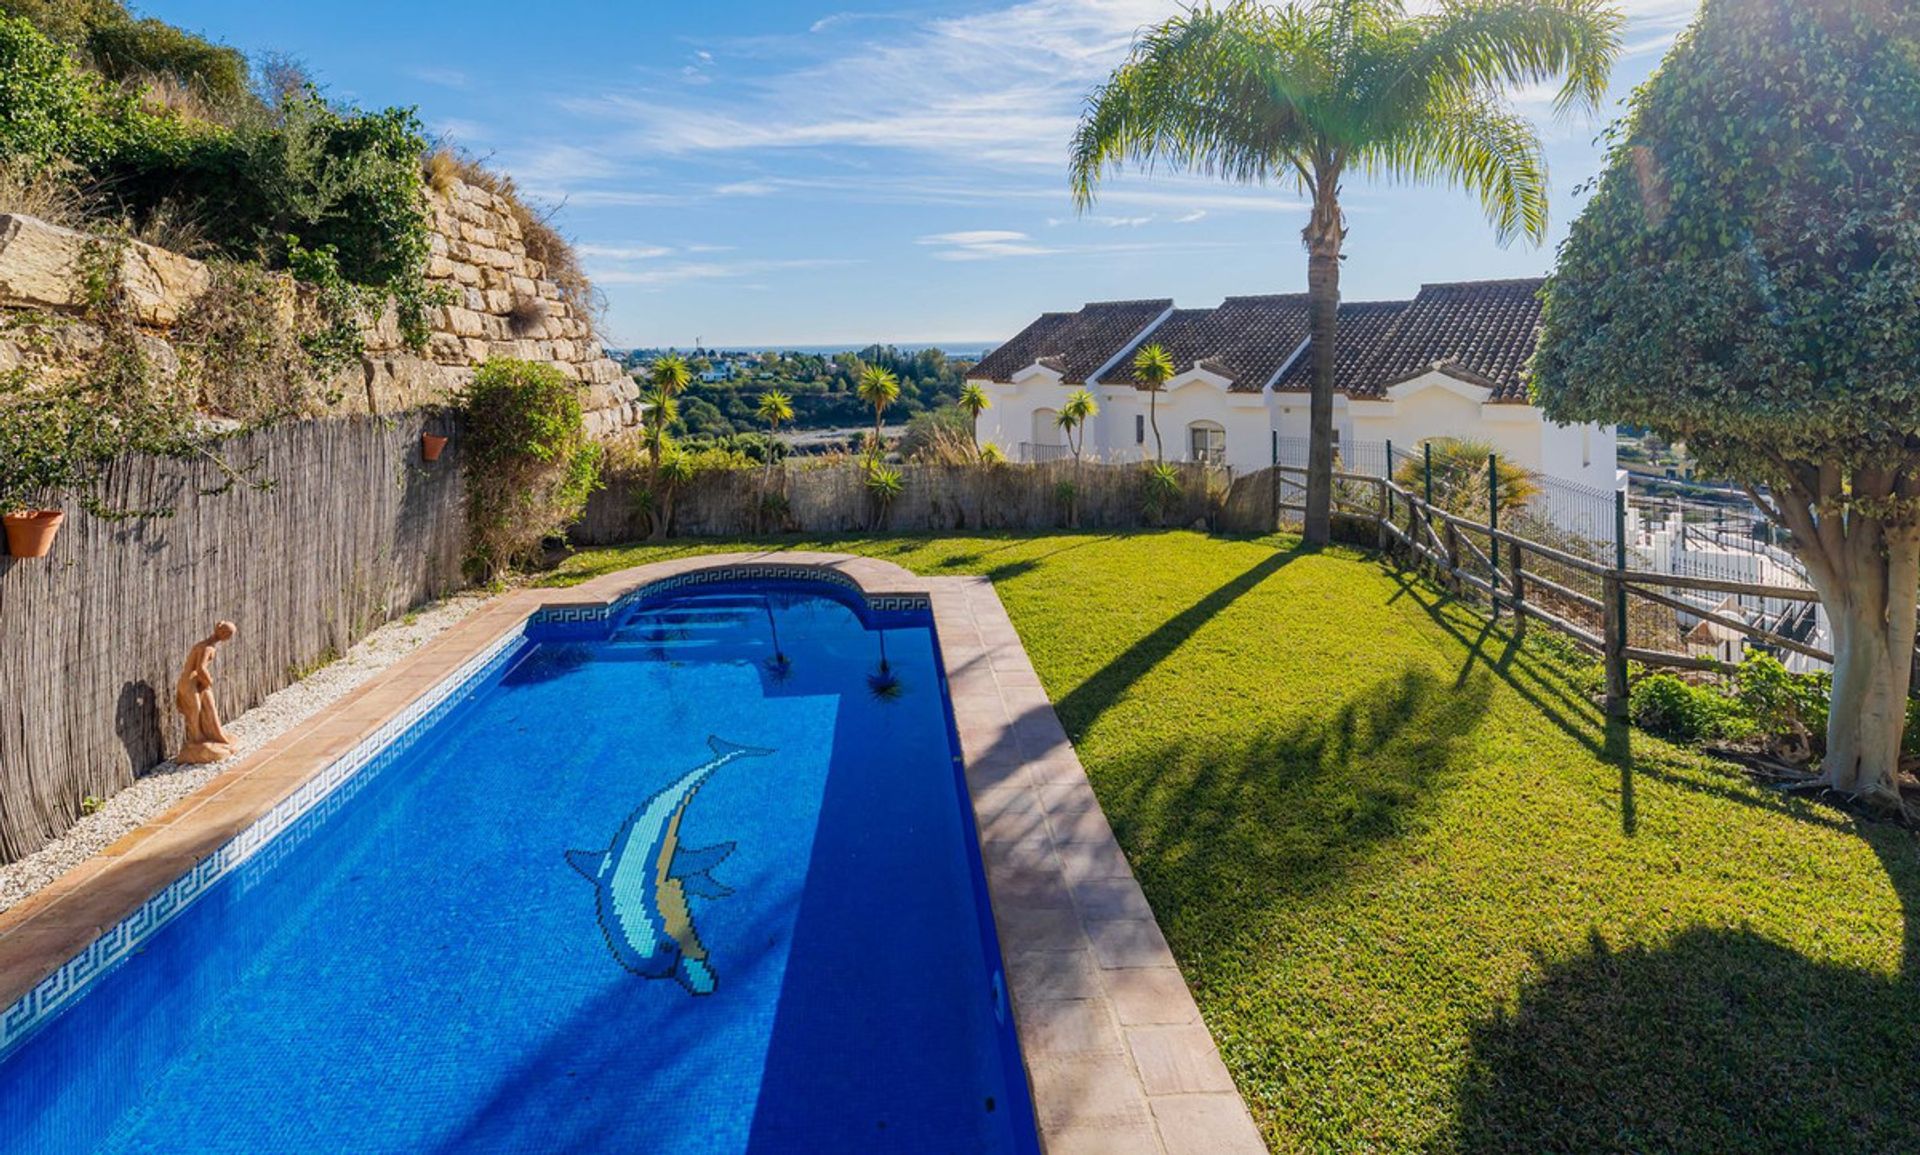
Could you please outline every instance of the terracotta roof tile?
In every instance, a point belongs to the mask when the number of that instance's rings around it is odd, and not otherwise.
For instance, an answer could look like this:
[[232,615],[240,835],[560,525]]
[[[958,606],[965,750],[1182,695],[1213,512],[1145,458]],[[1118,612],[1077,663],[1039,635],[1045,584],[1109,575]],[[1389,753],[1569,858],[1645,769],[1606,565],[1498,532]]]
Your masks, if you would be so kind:
[[1013,374],[1038,362],[1051,362],[1050,367],[1058,366],[1065,384],[1081,385],[1118,353],[1129,346],[1142,331],[1173,306],[1170,299],[1094,302],[1073,313],[1047,313],[1007,342],[992,351],[969,371],[969,378],[1008,382]]
[[[1064,383],[1078,385],[1116,356],[1126,354],[1104,377],[1107,384],[1138,386],[1130,356],[1137,344],[1156,343],[1166,348],[1179,375],[1199,365],[1229,379],[1233,392],[1259,392],[1272,380],[1276,389],[1306,391],[1312,379],[1305,294],[1229,297],[1217,308],[1175,310],[1143,337],[1141,332],[1172,307],[1167,299],[1092,303],[1074,313],[1047,313],[978,363],[968,376],[1006,382],[1016,372],[1040,361],[1062,373]],[[1389,386],[1436,369],[1489,388],[1497,402],[1528,402],[1524,373],[1537,341],[1541,278],[1429,284],[1411,301],[1351,302],[1340,305],[1335,389],[1353,398],[1379,398]]]
[[[1335,369],[1335,391],[1353,398],[1376,398],[1384,393],[1384,384],[1363,376],[1362,370],[1378,356],[1384,343],[1391,337],[1394,327],[1410,306],[1410,301],[1379,301],[1375,302],[1343,302],[1338,311]],[[1274,387],[1278,390],[1306,392],[1311,388],[1312,360],[1310,344],[1288,366]]]
[[1491,388],[1494,402],[1529,403],[1524,373],[1536,347],[1539,329],[1541,277],[1512,280],[1425,284],[1371,360],[1360,371],[1369,385],[1381,389],[1441,365],[1457,371],[1455,375]]
[[[1229,297],[1218,308],[1177,310],[1167,321],[1148,334],[1139,344],[1160,344],[1173,360],[1176,376],[1199,365],[1230,379],[1232,392],[1259,392],[1306,338],[1308,314],[1305,294],[1278,295]],[[1102,379],[1105,383],[1139,385],[1128,356]]]

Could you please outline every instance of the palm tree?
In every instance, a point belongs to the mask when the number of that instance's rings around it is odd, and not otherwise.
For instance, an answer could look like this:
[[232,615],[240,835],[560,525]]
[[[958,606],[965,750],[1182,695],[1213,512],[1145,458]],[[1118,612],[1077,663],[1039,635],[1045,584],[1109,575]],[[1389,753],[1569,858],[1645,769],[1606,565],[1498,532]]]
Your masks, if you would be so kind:
[[775,454],[775,441],[779,425],[794,419],[794,410],[789,395],[779,390],[770,389],[762,393],[757,406],[757,416],[768,424],[769,432],[763,462],[761,505],[763,513],[769,498],[771,471]]
[[1603,0],[1450,0],[1429,14],[1408,15],[1400,0],[1294,0],[1282,8],[1238,0],[1224,7],[1198,6],[1142,33],[1128,58],[1090,98],[1072,143],[1070,178],[1076,203],[1087,210],[1102,176],[1129,163],[1147,170],[1164,165],[1242,182],[1293,181],[1312,206],[1302,236],[1307,251],[1312,370],[1306,540],[1323,544],[1329,537],[1332,458],[1332,399],[1341,252],[1347,228],[1339,196],[1345,175],[1453,184],[1478,197],[1503,244],[1521,234],[1537,244],[1546,234],[1548,199],[1540,142],[1531,124],[1512,109],[1511,96],[1520,87],[1561,79],[1557,108],[1597,108],[1619,49],[1622,16]]
[[973,441],[977,451],[979,447],[978,424],[981,413],[991,407],[991,398],[978,382],[969,381],[964,384],[956,402],[957,406],[970,417]]
[[900,397],[900,387],[897,377],[889,370],[875,366],[868,366],[863,372],[857,386],[857,395],[874,409],[875,419],[872,454],[875,460],[879,458],[883,441],[882,422],[885,409]]
[[1057,413],[1056,423],[1064,432],[1075,460],[1072,488],[1073,496],[1069,512],[1069,521],[1077,524],[1077,508],[1081,477],[1081,453],[1084,442],[1084,431],[1087,421],[1098,413],[1098,405],[1093,393],[1081,387],[1070,394]]
[[643,416],[649,459],[649,490],[656,487],[669,426],[677,419],[677,398],[690,382],[691,372],[686,360],[677,353],[669,353],[656,359],[649,370],[648,379],[651,389],[645,400],[646,406]]
[[1143,346],[1133,359],[1133,368],[1136,376],[1150,394],[1150,422],[1156,443],[1156,464],[1164,464],[1164,459],[1161,435],[1157,425],[1157,397],[1167,381],[1174,375],[1175,369],[1171,357],[1163,346],[1156,343]]

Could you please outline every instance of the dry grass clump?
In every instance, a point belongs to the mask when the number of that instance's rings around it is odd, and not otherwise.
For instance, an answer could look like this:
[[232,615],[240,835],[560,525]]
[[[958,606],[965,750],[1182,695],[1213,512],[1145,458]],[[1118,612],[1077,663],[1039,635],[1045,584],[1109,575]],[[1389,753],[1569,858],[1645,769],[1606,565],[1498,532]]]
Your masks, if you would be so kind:
[[539,297],[521,293],[515,293],[506,317],[515,336],[526,336],[535,332],[545,321],[548,315],[548,304]]
[[295,315],[292,284],[285,278],[252,265],[223,261],[211,263],[211,284],[182,317],[175,334],[184,373],[193,386],[200,410],[254,426],[281,419],[311,417],[341,399],[337,386],[321,380],[315,362],[302,345]]
[[59,226],[78,229],[87,228],[93,205],[92,199],[67,176],[55,170],[30,171],[0,164],[0,213],[32,216]]
[[558,207],[540,213],[530,206],[511,176],[489,169],[482,160],[443,145],[426,159],[423,172],[430,187],[443,194],[455,179],[503,197],[519,226],[527,257],[544,265],[544,277],[559,287],[563,299],[583,318],[591,323],[600,311],[600,303],[570,241],[552,226],[551,219]]

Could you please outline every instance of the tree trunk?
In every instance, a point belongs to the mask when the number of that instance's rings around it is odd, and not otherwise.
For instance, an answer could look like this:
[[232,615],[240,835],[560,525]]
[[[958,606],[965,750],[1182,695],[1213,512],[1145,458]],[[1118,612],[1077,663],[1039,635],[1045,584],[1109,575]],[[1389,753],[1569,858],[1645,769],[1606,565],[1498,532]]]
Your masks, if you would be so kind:
[[1310,436],[1304,522],[1304,540],[1311,545],[1324,545],[1330,541],[1331,494],[1333,459],[1333,402],[1341,248],[1345,231],[1338,202],[1338,173],[1322,168],[1316,182],[1314,205],[1304,236],[1309,255],[1308,284],[1312,380],[1310,398]]
[[1920,463],[1909,462],[1896,469],[1846,471],[1839,464],[1777,461],[1783,476],[1775,487],[1773,511],[1792,533],[1793,550],[1803,561],[1830,621],[1835,659],[1822,780],[1834,790],[1899,806],[1898,773],[1914,661],[1916,602],[1920,600],[1920,524],[1916,524],[1914,506],[1920,502]]
[[1830,588],[1833,580],[1815,576],[1833,631],[1835,662],[1822,778],[1834,789],[1864,798],[1898,804],[1897,778],[1912,676],[1916,633],[1916,597],[1920,583],[1920,535],[1888,533],[1884,553],[1871,535],[1859,535],[1846,543],[1853,580],[1844,588]]
[[1158,388],[1150,389],[1150,422],[1156,443],[1156,465],[1164,464],[1163,445],[1161,435],[1157,425],[1157,400]]

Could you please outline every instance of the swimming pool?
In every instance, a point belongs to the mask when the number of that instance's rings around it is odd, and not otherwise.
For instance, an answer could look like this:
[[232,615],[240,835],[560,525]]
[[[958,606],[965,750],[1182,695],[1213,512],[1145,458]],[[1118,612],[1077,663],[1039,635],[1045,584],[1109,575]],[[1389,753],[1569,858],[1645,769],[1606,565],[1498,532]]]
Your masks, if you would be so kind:
[[1032,1151],[1036,1143],[928,610],[874,605],[832,585],[754,579],[656,589],[600,615],[542,617],[271,840],[197,891],[189,904],[0,1058],[0,1149],[25,1151],[496,1150],[785,1150]]

